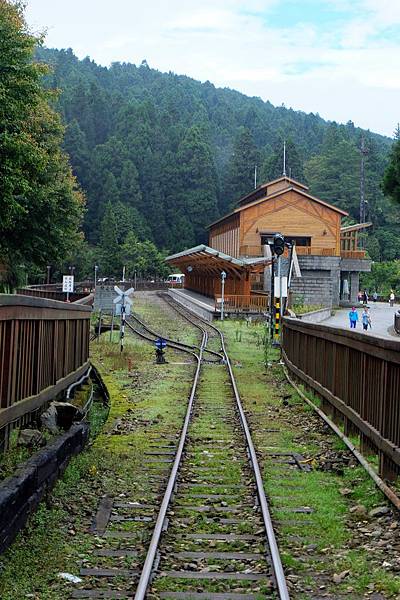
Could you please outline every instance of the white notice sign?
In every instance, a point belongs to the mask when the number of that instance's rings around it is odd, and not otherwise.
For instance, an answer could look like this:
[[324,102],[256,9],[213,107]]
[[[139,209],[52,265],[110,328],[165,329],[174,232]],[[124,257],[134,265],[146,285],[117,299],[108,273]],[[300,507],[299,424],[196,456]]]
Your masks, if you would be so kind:
[[275,276],[274,281],[274,296],[277,298],[281,297],[283,298],[287,297],[287,277],[283,277],[281,278],[282,282],[282,295],[280,292],[279,278]]
[[64,292],[68,292],[70,293],[74,291],[74,276],[68,275],[69,276],[65,275],[63,277],[63,284],[62,291]]

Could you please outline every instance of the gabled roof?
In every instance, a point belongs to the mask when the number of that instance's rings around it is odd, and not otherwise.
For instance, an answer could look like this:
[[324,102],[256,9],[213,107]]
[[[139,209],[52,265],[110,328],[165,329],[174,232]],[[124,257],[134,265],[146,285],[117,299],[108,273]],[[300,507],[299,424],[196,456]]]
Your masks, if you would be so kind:
[[260,193],[267,189],[267,195],[268,193],[267,188],[272,186],[282,181],[286,181],[288,184],[288,186],[292,185],[299,188],[304,190],[308,190],[309,188],[308,186],[298,181],[287,176],[283,176],[273,180],[265,183],[259,186],[238,200],[237,204],[242,205],[243,203],[252,202],[251,198],[254,196],[256,200]]
[[305,191],[301,189],[296,186],[291,185],[283,189],[278,190],[271,195],[267,195],[249,202],[240,206],[230,213],[211,223],[208,227],[209,228],[213,226],[231,216],[253,206],[263,202],[266,202],[279,196],[290,191],[294,191],[308,198],[313,201],[318,203],[334,211],[339,213],[344,216],[348,216],[347,212],[339,208],[320,199],[309,194]]
[[250,258],[244,258],[238,259],[205,245],[200,245],[166,257],[164,261],[187,269],[191,266],[200,266],[215,267],[219,269],[228,269],[233,268],[238,272],[242,269],[250,269],[259,266],[264,266],[270,263],[271,259],[266,257]]

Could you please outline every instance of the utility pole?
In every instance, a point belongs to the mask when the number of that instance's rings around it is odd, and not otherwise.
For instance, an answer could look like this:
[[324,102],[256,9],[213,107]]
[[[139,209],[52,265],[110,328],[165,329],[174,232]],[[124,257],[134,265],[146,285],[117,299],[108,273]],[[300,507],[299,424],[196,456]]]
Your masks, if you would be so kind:
[[257,187],[257,165],[255,165],[254,174],[254,189],[258,188]]
[[283,154],[283,172],[282,174],[285,178],[286,176],[286,142],[284,139]]
[[360,177],[360,223],[366,223],[366,211],[365,188],[365,158],[368,154],[368,150],[365,145],[365,140],[363,135],[361,138],[361,143],[360,150],[361,154]]

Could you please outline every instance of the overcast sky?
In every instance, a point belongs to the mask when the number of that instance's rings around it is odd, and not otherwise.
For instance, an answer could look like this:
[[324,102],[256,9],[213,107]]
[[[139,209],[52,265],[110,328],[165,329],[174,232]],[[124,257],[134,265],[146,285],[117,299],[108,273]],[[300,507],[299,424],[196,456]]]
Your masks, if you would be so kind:
[[202,81],[209,80],[217,86],[233,88],[251,96],[258,96],[275,104],[320,114],[324,118],[341,122],[352,120],[357,125],[391,136],[400,117],[400,0],[151,0],[28,0],[27,17],[29,25],[36,31],[47,29],[46,46],[71,49],[81,58],[89,56],[102,65],[117,61],[139,64],[145,58],[151,67],[190,76]]

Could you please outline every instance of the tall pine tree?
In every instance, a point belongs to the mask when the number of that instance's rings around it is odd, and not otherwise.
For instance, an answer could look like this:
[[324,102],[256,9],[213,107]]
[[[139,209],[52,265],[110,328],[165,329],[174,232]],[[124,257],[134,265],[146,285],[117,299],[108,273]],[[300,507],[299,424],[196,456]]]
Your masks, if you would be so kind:
[[260,156],[251,133],[247,128],[241,128],[235,140],[231,158],[226,168],[226,177],[224,182],[223,193],[220,204],[221,211],[224,212],[230,208],[244,195],[254,190],[255,168],[259,163]]

